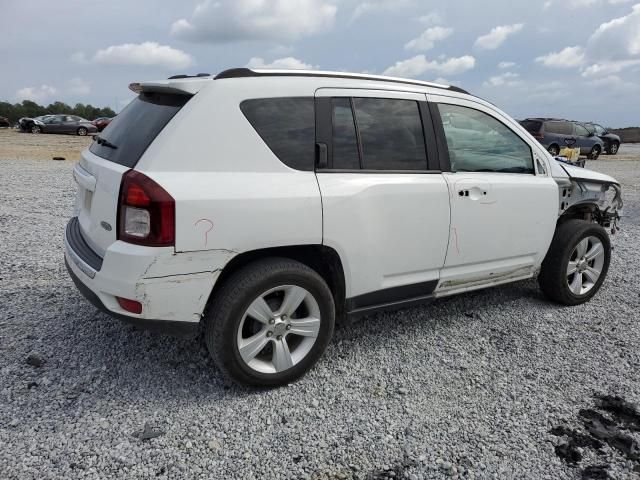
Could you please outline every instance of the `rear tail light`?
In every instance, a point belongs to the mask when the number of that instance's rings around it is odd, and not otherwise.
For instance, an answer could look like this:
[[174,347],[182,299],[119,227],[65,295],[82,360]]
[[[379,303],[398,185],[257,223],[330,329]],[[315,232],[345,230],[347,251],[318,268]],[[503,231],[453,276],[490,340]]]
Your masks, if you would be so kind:
[[120,192],[118,208],[118,239],[130,243],[147,246],[175,246],[175,201],[168,192],[150,178],[139,172],[130,169],[123,177]]
[[140,302],[134,300],[122,298],[120,297],[116,297],[117,301],[121,308],[131,313],[138,314],[142,313],[142,306]]

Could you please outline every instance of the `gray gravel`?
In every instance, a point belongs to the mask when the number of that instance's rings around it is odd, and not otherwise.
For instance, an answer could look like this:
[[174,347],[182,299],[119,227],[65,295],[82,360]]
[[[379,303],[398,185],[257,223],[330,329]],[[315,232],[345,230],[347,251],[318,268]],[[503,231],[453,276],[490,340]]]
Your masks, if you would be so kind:
[[443,300],[429,306],[373,316],[339,329],[325,357],[311,373],[292,386],[270,391],[247,390],[224,384],[200,340],[184,341],[136,331],[96,311],[77,293],[62,265],[62,230],[72,210],[74,194],[70,162],[0,161],[0,430],[0,478],[312,478],[316,479],[385,478],[493,478],[576,479],[586,466],[606,464],[612,478],[634,478],[634,464],[606,445],[600,453],[584,448],[582,462],[572,467],[555,455],[554,447],[564,441],[548,432],[559,424],[580,430],[579,409],[594,407],[594,393],[618,395],[640,405],[640,208],[640,161],[590,161],[590,165],[623,180],[630,215],[616,239],[611,271],[602,291],[588,305],[564,309],[544,301],[533,280]]

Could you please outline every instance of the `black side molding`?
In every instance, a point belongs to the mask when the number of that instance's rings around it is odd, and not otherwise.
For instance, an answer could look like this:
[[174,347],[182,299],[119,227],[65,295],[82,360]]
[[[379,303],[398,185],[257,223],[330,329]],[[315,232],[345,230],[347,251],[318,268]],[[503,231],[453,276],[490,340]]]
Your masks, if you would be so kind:
[[338,73],[321,72],[293,71],[282,72],[278,71],[269,72],[265,71],[259,72],[246,68],[232,68],[219,73],[214,78],[214,80],[237,78],[260,77],[275,77],[279,76],[292,77],[322,77],[376,81],[414,85],[418,85],[423,87],[438,88],[465,94],[470,93],[456,86],[447,86],[427,85],[423,82],[402,79],[386,78],[377,78],[369,76],[353,74],[347,75],[342,75]]
[[348,316],[358,316],[371,313],[377,311],[401,308],[420,303],[431,299],[434,291],[438,283],[438,280],[390,288],[356,296],[346,299],[346,311]]

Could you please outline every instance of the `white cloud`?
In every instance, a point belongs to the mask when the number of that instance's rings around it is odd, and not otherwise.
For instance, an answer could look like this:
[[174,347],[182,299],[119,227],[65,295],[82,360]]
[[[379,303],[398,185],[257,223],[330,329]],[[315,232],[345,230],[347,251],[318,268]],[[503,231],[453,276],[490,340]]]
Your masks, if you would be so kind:
[[278,69],[313,69],[313,66],[293,57],[289,57],[277,59],[270,63],[266,63],[263,58],[257,57],[252,57],[246,65],[249,68]]
[[398,9],[414,3],[414,0],[368,0],[358,4],[351,15],[351,23],[366,14],[375,12],[396,10]]
[[[603,3],[607,3],[611,5],[615,5],[627,3],[633,0],[605,0],[607,1],[599,0],[569,0],[561,2],[561,3],[573,9],[591,7],[599,5]],[[543,5],[543,10],[548,10],[553,4],[555,0],[546,0]]]
[[475,46],[482,49],[496,49],[510,36],[521,31],[524,25],[521,23],[516,24],[499,26],[493,28],[488,34],[478,37],[475,43]]
[[91,92],[91,87],[89,83],[80,77],[76,77],[71,79],[68,83],[68,87],[67,89],[70,94],[78,96],[88,96]]
[[439,26],[435,26],[427,29],[418,37],[405,44],[404,49],[411,50],[423,51],[432,49],[435,45],[435,42],[445,39],[453,33],[453,29]]
[[498,64],[498,68],[501,69],[507,69],[516,66],[516,63],[508,61],[503,61]]
[[588,40],[587,49],[589,56],[596,59],[618,60],[633,56],[640,55],[640,3],[633,6],[631,13],[625,16],[617,18],[600,25]]
[[484,86],[494,87],[505,86],[514,86],[520,84],[519,78],[519,74],[511,72],[506,72],[499,75],[493,76],[483,83]]
[[628,59],[630,60],[610,61],[606,61],[592,64],[583,70],[582,75],[584,77],[592,77],[602,75],[609,75],[620,72],[626,69],[640,64],[640,59]]
[[189,67],[195,63],[192,56],[180,50],[165,45],[161,45],[155,42],[146,42],[139,44],[126,44],[111,46],[97,51],[92,60],[94,63],[108,64],[129,65],[158,66],[171,69],[181,69]]
[[29,87],[25,87],[21,89],[16,92],[16,97],[20,100],[29,100],[33,101],[37,103],[41,103],[57,94],[57,89],[51,86],[43,84],[39,86]]
[[585,53],[581,46],[575,46],[573,47],[567,47],[558,52],[553,52],[537,57],[535,61],[548,67],[557,68],[574,68],[583,65],[585,61]]
[[432,72],[437,75],[455,75],[472,69],[475,65],[475,57],[468,55],[451,58],[441,61],[428,61],[424,55],[418,55],[409,59],[398,62],[384,71],[385,75],[404,77],[416,77],[428,72]]
[[442,17],[439,13],[435,12],[430,13],[422,16],[418,18],[418,21],[426,25],[434,25],[439,24],[443,22],[443,18]]
[[284,40],[288,41],[307,36],[326,30],[333,26],[337,10],[336,6],[324,0],[299,0],[292,2],[285,0],[222,0],[216,1],[204,0],[195,7],[190,20],[180,18],[171,25],[171,34],[178,38],[189,41],[214,43],[247,40]]

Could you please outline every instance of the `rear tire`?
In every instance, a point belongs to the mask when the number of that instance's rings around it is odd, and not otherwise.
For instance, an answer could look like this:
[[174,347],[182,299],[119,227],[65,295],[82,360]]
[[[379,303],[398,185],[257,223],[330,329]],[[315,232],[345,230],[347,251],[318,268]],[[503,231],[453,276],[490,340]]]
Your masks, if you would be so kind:
[[548,152],[554,157],[559,155],[560,151],[559,145],[553,144],[548,147]]
[[597,145],[595,145],[592,149],[587,158],[591,160],[597,160],[601,153],[601,147]]
[[215,294],[204,319],[205,339],[207,347],[215,362],[224,375],[239,384],[264,387],[275,387],[293,382],[305,374],[324,353],[332,336],[335,322],[335,308],[332,294],[328,286],[318,273],[300,262],[284,258],[270,258],[251,263],[232,274]]
[[550,247],[544,260],[538,278],[539,286],[547,298],[558,303],[566,305],[577,305],[587,302],[597,293],[605,279],[608,271],[611,255],[611,246],[609,237],[606,231],[602,226],[582,220],[573,219],[558,225]]
[[85,127],[81,127],[77,129],[77,135],[82,136],[86,136],[88,132],[88,131]]

